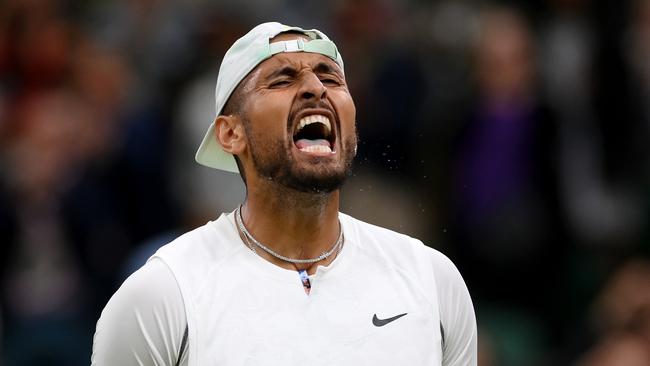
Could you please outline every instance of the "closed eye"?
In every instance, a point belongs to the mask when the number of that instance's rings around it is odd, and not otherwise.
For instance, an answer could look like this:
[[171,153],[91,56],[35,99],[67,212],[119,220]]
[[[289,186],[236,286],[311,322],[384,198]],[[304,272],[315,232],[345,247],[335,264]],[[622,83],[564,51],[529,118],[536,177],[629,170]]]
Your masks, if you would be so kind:
[[285,86],[290,84],[290,81],[285,79],[280,79],[282,80],[273,81],[275,82],[270,83],[270,87],[280,87]]
[[333,78],[322,78],[320,79],[322,83],[334,85],[340,85],[340,82],[337,80]]
[[320,75],[319,77],[320,81],[324,84],[336,86],[341,85],[341,83],[340,79],[335,76],[329,75]]

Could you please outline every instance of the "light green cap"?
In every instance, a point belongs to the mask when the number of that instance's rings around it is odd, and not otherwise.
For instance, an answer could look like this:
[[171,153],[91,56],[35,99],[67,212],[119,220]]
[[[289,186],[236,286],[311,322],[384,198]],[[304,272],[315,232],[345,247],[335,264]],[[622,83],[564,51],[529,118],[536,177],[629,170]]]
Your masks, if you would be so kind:
[[[215,91],[216,117],[220,114],[229,97],[240,82],[261,62],[280,52],[307,52],[323,54],[336,62],[343,72],[344,67],[343,60],[334,43],[321,31],[314,29],[307,30],[274,22],[269,22],[258,25],[241,38],[236,41],[224,56],[219,72]],[[214,134],[214,120],[210,126],[196,154],[195,158],[198,163],[209,167],[237,173],[238,169],[234,157],[221,148]],[[269,43],[277,34],[294,31],[305,34],[310,40],[305,40],[301,38],[285,41]]]

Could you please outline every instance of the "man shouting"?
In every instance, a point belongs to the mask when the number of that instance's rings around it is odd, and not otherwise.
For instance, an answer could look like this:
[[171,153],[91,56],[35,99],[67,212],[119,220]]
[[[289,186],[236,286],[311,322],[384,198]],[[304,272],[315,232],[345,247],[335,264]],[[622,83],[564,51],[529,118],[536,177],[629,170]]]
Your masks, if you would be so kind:
[[216,116],[196,154],[196,161],[209,167],[240,173],[246,186],[246,198],[238,208],[184,235],[163,247],[126,281],[110,300],[97,323],[92,359],[92,365],[388,365],[477,365],[476,323],[470,296],[459,272],[444,255],[413,238],[362,222],[339,212],[339,190],[351,168],[357,145],[354,102],[347,87],[342,57],[334,43],[323,32],[267,22],[256,27],[234,43],[224,56],[216,87]]

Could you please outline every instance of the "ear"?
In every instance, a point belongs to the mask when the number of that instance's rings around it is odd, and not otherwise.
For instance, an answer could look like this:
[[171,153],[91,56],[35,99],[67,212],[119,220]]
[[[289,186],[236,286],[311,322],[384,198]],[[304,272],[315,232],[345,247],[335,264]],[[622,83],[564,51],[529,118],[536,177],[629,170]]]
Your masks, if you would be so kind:
[[242,121],[237,116],[229,115],[220,115],[215,120],[215,137],[224,150],[225,151],[234,155],[238,155],[246,148],[246,139]]

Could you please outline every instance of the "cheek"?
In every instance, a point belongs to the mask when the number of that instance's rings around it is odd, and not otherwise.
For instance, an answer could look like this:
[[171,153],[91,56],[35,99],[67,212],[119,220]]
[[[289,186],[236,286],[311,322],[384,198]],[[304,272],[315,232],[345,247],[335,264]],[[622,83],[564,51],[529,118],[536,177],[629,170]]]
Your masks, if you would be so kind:
[[252,100],[248,107],[248,111],[247,116],[254,130],[260,135],[272,135],[277,137],[277,135],[286,135],[287,127],[287,121],[291,103],[286,101],[289,98],[282,98],[276,95],[269,95]]
[[346,134],[354,133],[356,126],[356,109],[352,97],[346,93],[333,99],[334,105],[337,106],[337,113],[341,122],[341,128],[343,133]]

